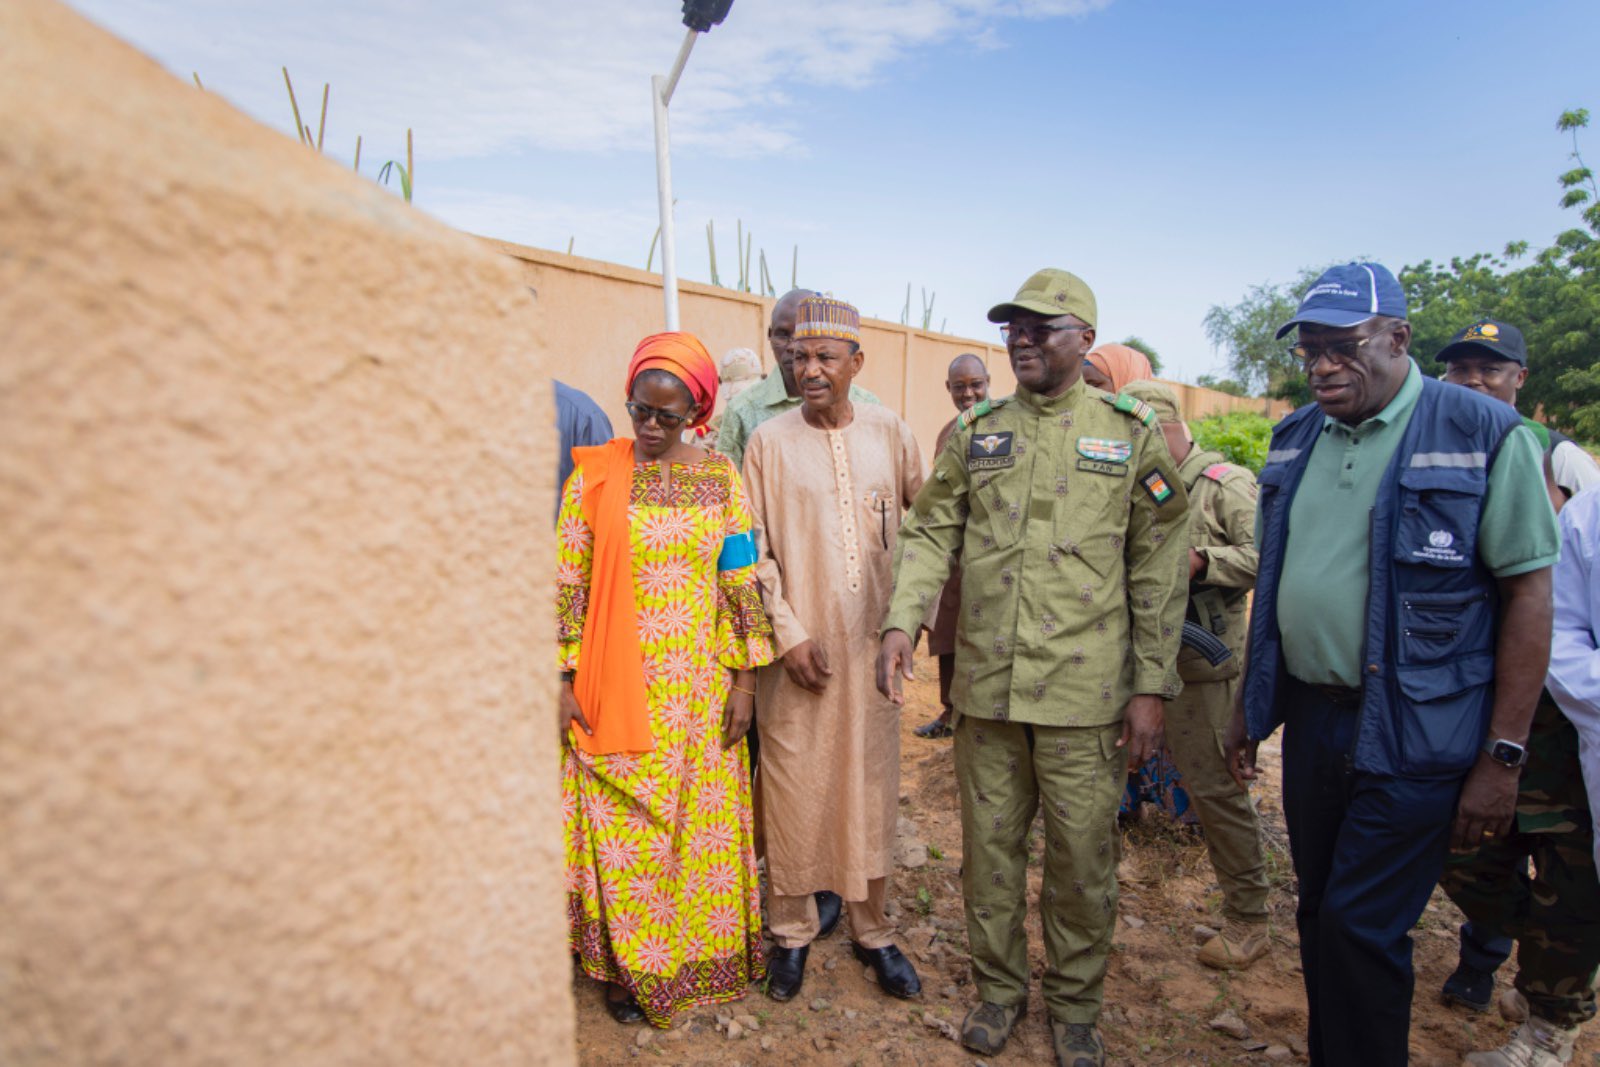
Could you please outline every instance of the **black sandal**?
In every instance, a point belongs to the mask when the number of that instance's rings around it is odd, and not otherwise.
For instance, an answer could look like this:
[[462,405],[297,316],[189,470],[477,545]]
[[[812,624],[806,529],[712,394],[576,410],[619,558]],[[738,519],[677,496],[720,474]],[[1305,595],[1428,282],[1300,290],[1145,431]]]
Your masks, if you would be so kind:
[[934,739],[947,738],[953,736],[953,729],[948,720],[941,716],[913,730],[914,736],[926,739]]
[[[610,983],[605,984],[605,1002],[607,1011],[617,1023],[627,1025],[645,1021],[645,1015],[634,997],[630,995],[620,986]],[[613,993],[622,993],[621,999],[614,999]]]

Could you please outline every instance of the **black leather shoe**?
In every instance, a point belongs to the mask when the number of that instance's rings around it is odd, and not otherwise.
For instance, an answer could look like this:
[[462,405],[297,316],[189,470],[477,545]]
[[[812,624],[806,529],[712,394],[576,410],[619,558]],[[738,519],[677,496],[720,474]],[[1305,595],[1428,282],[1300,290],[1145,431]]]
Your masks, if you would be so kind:
[[645,1016],[635,999],[620,987],[607,984],[605,991],[605,1000],[607,1011],[616,1022],[626,1025],[645,1021]]
[[859,945],[853,945],[853,952],[857,959],[869,965],[874,969],[881,987],[887,993],[900,999],[911,999],[920,995],[922,986],[913,965],[896,946],[891,945],[876,949],[866,949]]
[[1461,963],[1445,982],[1441,990],[1442,997],[1448,1003],[1453,1003],[1477,1012],[1487,1012],[1492,1001],[1495,985],[1495,975]]
[[826,890],[815,893],[819,922],[818,938],[826,938],[836,930],[842,915],[842,899],[838,894]]
[[809,945],[796,948],[786,948],[775,946],[768,960],[768,980],[766,990],[768,996],[775,1001],[786,1002],[798,994],[803,983],[805,966],[809,951]]

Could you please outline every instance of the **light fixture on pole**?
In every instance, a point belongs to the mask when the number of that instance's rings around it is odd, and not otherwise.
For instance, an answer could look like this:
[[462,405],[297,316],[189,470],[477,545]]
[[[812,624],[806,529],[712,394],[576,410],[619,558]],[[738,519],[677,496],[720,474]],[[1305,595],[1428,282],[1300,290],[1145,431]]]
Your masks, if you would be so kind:
[[660,228],[665,328],[669,331],[679,330],[678,299],[671,187],[668,106],[697,37],[725,20],[734,0],[683,0],[683,22],[688,30],[669,75],[653,75],[651,84],[654,122]]

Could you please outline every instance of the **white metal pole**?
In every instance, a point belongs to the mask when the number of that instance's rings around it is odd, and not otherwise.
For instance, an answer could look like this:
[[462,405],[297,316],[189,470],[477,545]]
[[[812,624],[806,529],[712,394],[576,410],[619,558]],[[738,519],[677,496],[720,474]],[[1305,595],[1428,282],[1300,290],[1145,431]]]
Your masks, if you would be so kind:
[[673,66],[667,78],[662,98],[665,104],[669,104],[687,61],[690,53],[699,35],[697,31],[691,29],[687,33]]
[[654,124],[662,264],[662,276],[665,330],[676,331],[680,328],[675,250],[670,163],[670,144],[668,106],[698,34],[691,30],[687,33],[669,76],[652,76],[651,89]]
[[670,164],[670,154],[667,105],[662,96],[665,80],[662,76],[652,76],[652,95],[654,119],[659,221],[662,253],[662,278],[665,331],[679,330],[679,321]]

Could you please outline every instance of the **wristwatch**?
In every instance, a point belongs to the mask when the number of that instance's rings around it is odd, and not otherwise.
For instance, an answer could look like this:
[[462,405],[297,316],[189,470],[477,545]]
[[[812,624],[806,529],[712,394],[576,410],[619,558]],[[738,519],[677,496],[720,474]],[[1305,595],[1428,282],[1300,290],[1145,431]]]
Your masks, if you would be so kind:
[[576,671],[571,669],[570,669],[560,671],[560,680],[564,682],[572,682],[575,678]]
[[1500,739],[1490,739],[1485,742],[1482,751],[1495,761],[1509,768],[1520,768],[1527,762],[1528,754],[1525,746],[1508,740]]

